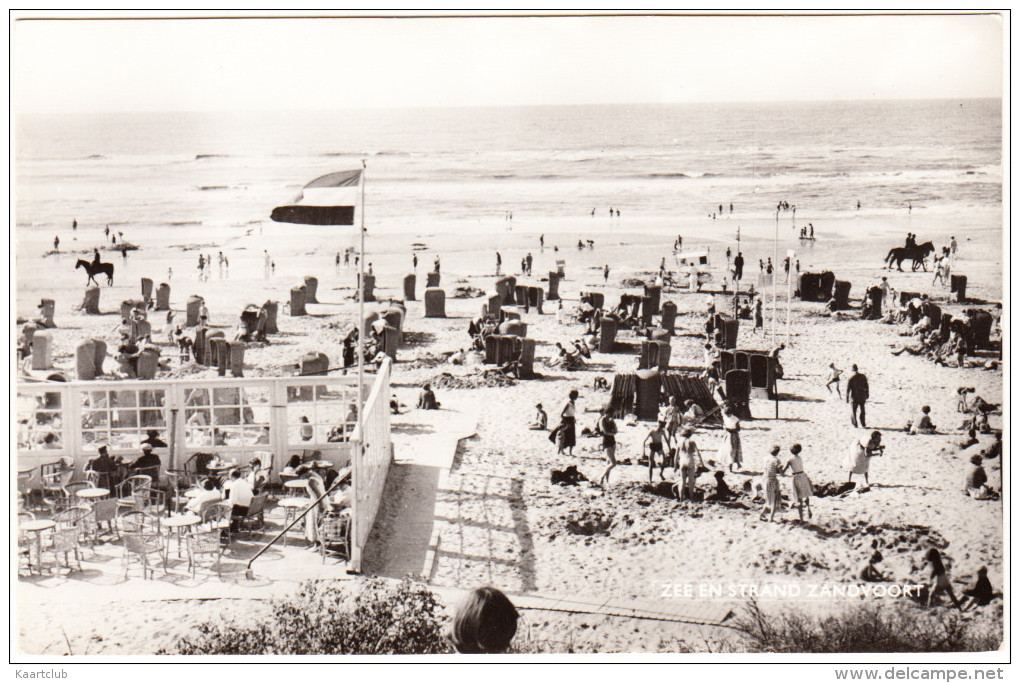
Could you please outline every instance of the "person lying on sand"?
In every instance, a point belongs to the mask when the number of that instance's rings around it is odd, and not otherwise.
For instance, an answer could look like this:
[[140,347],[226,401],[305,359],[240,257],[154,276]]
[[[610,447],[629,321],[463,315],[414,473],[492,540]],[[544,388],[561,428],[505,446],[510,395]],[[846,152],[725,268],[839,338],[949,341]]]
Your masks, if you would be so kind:
[[965,450],[979,443],[979,441],[976,436],[976,430],[972,428],[967,431],[967,437],[958,441],[956,444],[960,450]]

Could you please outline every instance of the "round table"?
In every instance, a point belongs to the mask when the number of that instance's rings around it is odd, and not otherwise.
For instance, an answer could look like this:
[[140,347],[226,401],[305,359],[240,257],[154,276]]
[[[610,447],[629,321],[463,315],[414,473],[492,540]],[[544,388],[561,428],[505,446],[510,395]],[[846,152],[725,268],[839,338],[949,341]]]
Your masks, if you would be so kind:
[[330,469],[334,467],[334,465],[331,461],[323,460],[319,460],[309,463],[313,468],[320,469]]
[[37,468],[33,466],[22,465],[18,465],[18,474],[25,474],[33,472]]
[[217,474],[228,471],[237,467],[238,465],[235,463],[223,462],[225,463],[211,463],[206,466],[206,469]]
[[75,493],[76,496],[87,501],[104,498],[110,494],[110,489],[95,487],[91,488],[81,489]]
[[287,489],[296,489],[307,490],[307,480],[302,478],[294,479],[284,482],[283,486]]
[[[19,523],[19,530],[35,534],[35,541],[40,573],[42,569],[42,533],[47,530],[55,528],[56,524],[53,520],[41,519],[37,520],[30,520],[25,522]],[[32,567],[31,558],[28,566]]]
[[[286,510],[286,516],[284,522],[285,529],[288,525],[298,513],[308,507],[311,502],[310,498],[292,497],[279,499],[277,505]],[[287,536],[285,535],[283,540],[285,546],[287,542]]]
[[172,532],[176,531],[178,543],[178,557],[181,557],[181,529],[192,526],[201,522],[203,520],[198,515],[191,513],[173,514],[162,520],[161,525]]

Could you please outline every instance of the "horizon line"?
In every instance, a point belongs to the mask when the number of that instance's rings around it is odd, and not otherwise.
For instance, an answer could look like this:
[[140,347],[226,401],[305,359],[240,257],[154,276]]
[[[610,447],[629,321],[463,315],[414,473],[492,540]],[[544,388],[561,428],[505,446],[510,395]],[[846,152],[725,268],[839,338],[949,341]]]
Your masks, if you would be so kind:
[[943,101],[968,101],[991,100],[1003,101],[1002,95],[985,95],[981,96],[940,96],[934,97],[815,99],[668,101],[606,102],[570,103],[513,104],[386,105],[310,108],[299,109],[289,108],[224,108],[190,109],[140,108],[113,110],[66,109],[54,110],[14,110],[14,115],[87,115],[161,114],[238,113],[242,112],[253,113],[322,112],[379,111],[465,109],[517,109],[551,107],[616,107],[639,106],[701,106],[724,105],[792,105],[840,103],[922,102]]

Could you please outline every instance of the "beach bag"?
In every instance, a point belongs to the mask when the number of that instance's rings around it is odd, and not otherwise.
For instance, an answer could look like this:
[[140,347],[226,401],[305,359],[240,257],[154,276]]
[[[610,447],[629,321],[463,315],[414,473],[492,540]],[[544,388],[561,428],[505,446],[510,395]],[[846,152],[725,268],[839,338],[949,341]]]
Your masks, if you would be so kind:
[[550,441],[555,444],[557,441],[558,434],[562,427],[562,424],[561,424],[551,430],[548,437]]

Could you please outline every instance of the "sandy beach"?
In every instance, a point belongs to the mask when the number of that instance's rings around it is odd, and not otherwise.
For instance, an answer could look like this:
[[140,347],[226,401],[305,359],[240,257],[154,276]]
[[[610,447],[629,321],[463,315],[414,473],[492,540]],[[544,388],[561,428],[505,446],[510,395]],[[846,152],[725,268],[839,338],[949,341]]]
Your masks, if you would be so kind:
[[[821,316],[822,303],[791,302],[791,338],[786,338],[786,284],[780,284],[779,311],[784,371],[777,413],[772,401],[752,400],[754,420],[744,424],[744,471],[726,476],[733,490],[757,482],[770,445],[803,444],[805,467],[815,485],[844,482],[846,446],[863,432],[850,426],[849,406],[825,389],[829,361],[846,371],[855,363],[870,378],[869,428],[882,430],[886,453],[872,465],[870,490],[812,500],[813,520],[799,524],[792,508],[779,514],[779,524],[758,521],[758,503],[745,496],[739,505],[679,502],[646,485],[647,469],[636,464],[649,425],[620,426],[618,457],[635,463],[615,468],[607,488],[553,486],[549,471],[573,464],[591,480],[603,470],[599,438],[580,437],[572,459],[557,455],[545,432],[527,430],[536,401],[545,405],[553,425],[570,389],[580,390],[578,428],[591,426],[608,393],[593,388],[594,379],[636,369],[635,355],[594,353],[588,370],[572,372],[540,362],[556,355],[555,343],[578,339],[582,325],[557,323],[555,304],[521,315],[537,345],[539,379],[515,381],[508,386],[437,390],[445,410],[478,412],[476,435],[461,442],[445,490],[434,502],[434,527],[451,555],[438,561],[431,583],[455,589],[488,583],[516,593],[653,601],[671,584],[783,580],[804,584],[850,581],[873,547],[883,548],[885,572],[899,580],[919,579],[922,551],[934,543],[949,557],[958,594],[983,564],[997,590],[1003,585],[1002,502],[973,500],[961,492],[969,454],[956,448],[963,416],[955,411],[957,386],[969,386],[990,403],[1002,403],[1003,370],[943,368],[922,357],[890,355],[902,328],[859,319],[839,320]],[[83,296],[85,275],[72,266],[103,242],[102,225],[80,224],[76,236],[63,227],[59,254],[51,254],[53,233],[39,228],[17,230],[16,312],[19,318],[33,318],[40,298],[55,298],[54,367],[73,377],[75,344],[90,336],[114,342],[120,301],[139,297],[139,278],[169,283],[178,317],[189,294],[201,294],[210,309],[210,323],[231,335],[246,304],[286,298],[306,274],[319,277],[319,301],[304,318],[280,314],[281,334],[246,350],[245,376],[289,374],[303,353],[321,350],[337,366],[342,338],[356,321],[355,267],[334,266],[335,254],[355,244],[356,230],[279,225],[268,222],[247,226],[181,226],[158,233],[124,233],[139,250],[103,255],[117,266],[114,286],[101,286],[100,317],[75,311]],[[494,288],[496,250],[502,254],[504,273],[518,274],[518,284],[541,285],[558,258],[567,262],[560,290],[568,313],[584,291],[603,291],[608,306],[640,288],[622,286],[623,280],[651,280],[664,256],[671,271],[673,236],[683,234],[685,249],[709,249],[715,286],[724,278],[726,247],[736,252],[735,229],[739,224],[747,272],[757,275],[756,260],[773,256],[774,221],[740,218],[739,214],[722,220],[684,219],[643,223],[640,215],[544,222],[516,216],[511,230],[374,234],[369,223],[367,247],[380,299],[402,298],[400,283],[418,253],[419,299],[426,270],[440,255],[448,318],[422,318],[422,302],[411,302],[392,379],[394,393],[403,404],[414,406],[420,385],[442,374],[475,375],[487,366],[446,364],[443,354],[469,346],[468,326],[484,299],[451,297],[454,287]],[[896,290],[924,292],[954,315],[973,305],[946,303],[949,288],[932,284],[932,274],[884,271],[881,259],[910,230],[941,247],[954,234],[961,245],[954,273],[968,275],[968,297],[994,303],[1002,299],[1001,213],[990,209],[961,216],[916,210],[815,221],[817,241],[801,245],[791,224],[780,222],[779,261],[793,248],[804,272],[830,270],[853,283],[851,301],[885,274]],[[187,601],[133,603],[132,628],[154,630],[151,639],[114,638],[89,653],[142,655],[166,640],[165,622],[245,608],[233,600],[197,609]],[[703,314],[711,295],[680,290],[663,294],[678,305],[678,334],[672,340],[672,366],[703,366]],[[52,613],[29,594],[20,596],[18,620],[23,650],[31,653]],[[620,650],[658,648],[647,630],[630,638],[633,624],[608,620],[597,640]],[[771,299],[766,294],[766,335],[742,320],[738,347],[771,348]],[[938,434],[912,437],[901,430],[924,402],[930,404]],[[725,468],[714,458],[722,432],[705,428],[695,435],[711,472]],[[228,257],[229,272],[198,281],[198,254]],[[971,616],[993,630],[1001,627],[1001,599]],[[70,637],[103,632],[105,627],[70,617],[62,619]],[[153,317],[153,336],[180,375],[160,314]],[[829,611],[833,602],[778,600],[774,606]],[[1001,488],[1000,461],[986,462],[992,487]],[[529,252],[534,256],[533,277],[520,277],[520,261]],[[392,501],[409,493],[392,481],[384,494]],[[271,278],[263,274],[263,249],[277,264]],[[191,367],[186,377],[216,376],[215,368]],[[494,492],[495,500],[464,493],[480,488]],[[594,239],[594,248],[577,250],[577,239]],[[730,298],[719,295],[715,306],[725,310]],[[602,265],[611,264],[608,282],[603,282]],[[387,504],[376,524],[385,529]]]

